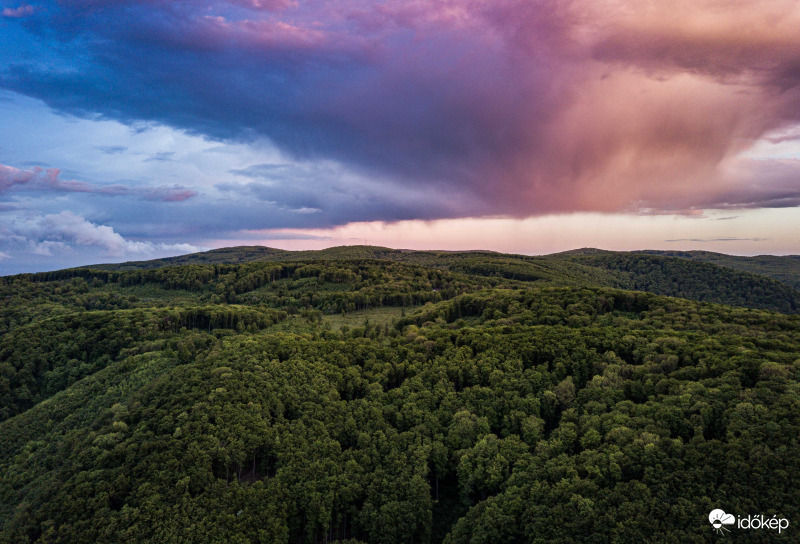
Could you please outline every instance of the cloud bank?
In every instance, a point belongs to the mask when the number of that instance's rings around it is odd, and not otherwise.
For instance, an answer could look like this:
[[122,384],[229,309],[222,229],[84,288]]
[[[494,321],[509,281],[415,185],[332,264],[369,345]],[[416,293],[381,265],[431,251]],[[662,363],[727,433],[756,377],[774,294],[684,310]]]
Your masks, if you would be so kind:
[[[444,202],[458,194],[461,212],[439,205],[416,211],[415,218],[479,215],[527,216],[574,211],[678,213],[709,208],[734,209],[800,206],[800,162],[746,158],[745,154],[758,140],[777,141],[800,125],[800,4],[787,0],[681,0],[666,2],[571,0],[462,0],[293,2],[289,0],[175,1],[52,1],[4,8],[10,40],[24,40],[23,53],[0,66],[0,87],[41,99],[58,111],[130,122],[153,121],[212,138],[246,142],[265,136],[295,160],[336,162],[395,191],[424,192]],[[322,208],[311,195],[295,195],[297,214]],[[61,190],[81,190],[78,185],[61,182]],[[260,196],[265,189],[253,184],[247,190]],[[353,204],[350,221],[360,215]],[[381,205],[391,208],[391,195]]]
[[76,247],[92,247],[102,249],[106,255],[114,257],[132,257],[151,256],[158,252],[165,252],[171,254],[180,254],[200,251],[203,249],[187,244],[157,244],[147,241],[134,241],[126,239],[109,226],[92,223],[81,216],[69,211],[64,211],[60,213],[15,220],[12,224],[0,225],[0,229],[7,243],[19,248],[26,248],[37,255],[49,256],[56,252],[64,252]]

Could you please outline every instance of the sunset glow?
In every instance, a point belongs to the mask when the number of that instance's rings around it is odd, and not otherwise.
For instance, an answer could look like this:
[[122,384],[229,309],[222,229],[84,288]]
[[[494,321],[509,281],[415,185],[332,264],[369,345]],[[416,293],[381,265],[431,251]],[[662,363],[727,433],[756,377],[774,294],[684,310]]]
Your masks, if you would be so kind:
[[0,274],[49,269],[94,262],[140,259],[244,243],[293,249],[364,243],[403,248],[480,249],[537,255],[591,245],[611,249],[703,249],[737,254],[800,253],[800,5],[788,0],[641,2],[476,0],[295,2],[290,0],[18,2],[0,1],[0,216]]

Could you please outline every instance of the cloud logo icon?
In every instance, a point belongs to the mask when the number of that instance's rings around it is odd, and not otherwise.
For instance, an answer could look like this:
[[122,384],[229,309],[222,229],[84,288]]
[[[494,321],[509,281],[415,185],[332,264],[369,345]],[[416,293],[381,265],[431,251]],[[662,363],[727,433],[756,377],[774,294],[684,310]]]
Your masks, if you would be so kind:
[[725,534],[722,532],[731,532],[725,526],[734,524],[736,520],[732,514],[726,514],[722,509],[713,509],[709,515],[709,521],[712,525],[715,531],[720,534]]

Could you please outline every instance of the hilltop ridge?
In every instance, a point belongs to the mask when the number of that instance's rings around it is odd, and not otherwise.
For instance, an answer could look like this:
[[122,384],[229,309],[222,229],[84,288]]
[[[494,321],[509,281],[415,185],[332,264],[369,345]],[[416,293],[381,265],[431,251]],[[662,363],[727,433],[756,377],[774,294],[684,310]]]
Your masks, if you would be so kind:
[[239,246],[155,260],[85,266],[75,270],[102,270],[116,272],[152,270],[171,266],[287,262],[375,260],[403,263],[435,268],[463,274],[525,282],[544,282],[556,285],[607,287],[639,290],[696,300],[795,313],[800,309],[800,256],[741,257],[707,252],[689,252],[648,250],[625,252],[585,248],[541,256],[506,254],[484,250],[464,251],[411,250],[363,245],[332,247],[320,250],[289,251],[261,246]]

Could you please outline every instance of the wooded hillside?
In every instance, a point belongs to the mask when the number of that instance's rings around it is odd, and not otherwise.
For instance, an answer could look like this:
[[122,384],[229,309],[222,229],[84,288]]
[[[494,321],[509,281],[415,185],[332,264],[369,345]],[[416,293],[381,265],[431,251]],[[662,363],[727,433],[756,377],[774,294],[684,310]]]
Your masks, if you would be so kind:
[[[239,255],[236,263],[194,261],[178,266],[73,270],[0,278],[0,541],[13,543],[134,542],[396,543],[719,542],[707,518],[710,510],[791,518],[786,532],[738,531],[736,542],[796,542],[800,455],[800,323],[793,288],[774,279],[690,259],[652,255],[588,253],[536,258],[486,253],[408,253],[356,247],[350,257],[264,260],[275,252],[235,248],[220,255]],[[743,307],[771,307],[785,313]]]

